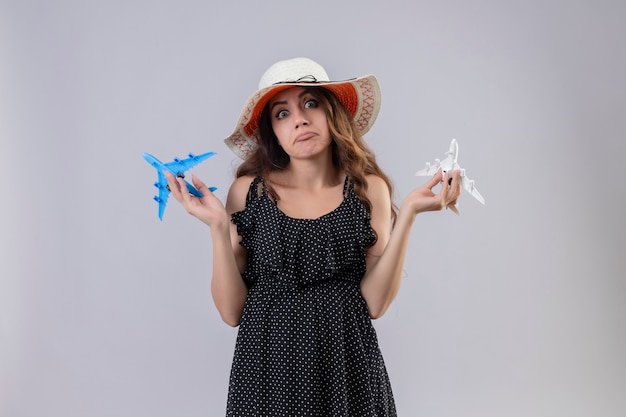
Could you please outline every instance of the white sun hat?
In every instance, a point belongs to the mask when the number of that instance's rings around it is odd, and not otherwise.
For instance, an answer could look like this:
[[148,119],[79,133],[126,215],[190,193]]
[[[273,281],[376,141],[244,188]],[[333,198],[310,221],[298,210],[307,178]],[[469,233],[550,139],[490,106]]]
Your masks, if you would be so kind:
[[378,116],[381,100],[381,92],[375,76],[370,75],[343,81],[331,81],[322,66],[308,58],[299,57],[274,63],[262,76],[259,83],[259,89],[247,100],[237,123],[235,131],[225,140],[226,145],[241,158],[245,159],[253,153],[259,145],[257,137],[260,118],[263,109],[269,100],[276,94],[281,91],[294,86],[318,86],[331,90],[352,116],[356,127],[362,135],[368,132]]

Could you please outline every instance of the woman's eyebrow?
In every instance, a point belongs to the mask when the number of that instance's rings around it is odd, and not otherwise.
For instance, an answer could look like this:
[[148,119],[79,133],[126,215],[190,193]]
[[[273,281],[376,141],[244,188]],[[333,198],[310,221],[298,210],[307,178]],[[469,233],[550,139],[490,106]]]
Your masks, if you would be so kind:
[[[270,104],[270,110],[274,108],[276,105],[287,104],[287,102],[286,100],[282,100],[280,101],[276,101]],[[310,94],[310,92],[306,90],[303,90],[298,96],[299,99],[308,94]]]
[[280,105],[286,105],[287,103],[286,99],[281,101],[276,101],[270,104],[270,110],[272,110],[275,106]]

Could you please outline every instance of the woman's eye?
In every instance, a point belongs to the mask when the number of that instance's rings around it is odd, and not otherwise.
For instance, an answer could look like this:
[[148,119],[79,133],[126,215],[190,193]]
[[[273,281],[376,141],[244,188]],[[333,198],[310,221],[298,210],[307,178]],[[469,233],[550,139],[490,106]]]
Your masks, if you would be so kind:
[[276,114],[276,118],[278,119],[282,119],[286,117],[288,113],[286,110],[281,110]]
[[319,103],[318,101],[314,99],[309,99],[311,100],[307,100],[304,105],[304,108],[314,108],[318,107]]

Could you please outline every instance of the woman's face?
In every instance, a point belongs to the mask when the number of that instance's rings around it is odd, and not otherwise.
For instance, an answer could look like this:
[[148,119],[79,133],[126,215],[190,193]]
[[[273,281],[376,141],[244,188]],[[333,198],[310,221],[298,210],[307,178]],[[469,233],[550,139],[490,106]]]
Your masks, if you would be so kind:
[[320,105],[319,100],[309,91],[300,87],[293,87],[276,94],[269,102],[269,113],[273,130],[283,150],[293,159],[304,159],[313,157],[330,150],[330,145],[332,141],[326,116],[324,109]]

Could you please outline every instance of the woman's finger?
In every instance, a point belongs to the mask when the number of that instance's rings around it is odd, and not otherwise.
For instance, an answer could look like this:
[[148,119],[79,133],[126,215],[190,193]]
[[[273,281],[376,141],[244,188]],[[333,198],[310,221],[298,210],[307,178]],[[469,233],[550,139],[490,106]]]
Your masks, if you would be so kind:
[[435,175],[433,175],[429,181],[424,184],[424,186],[430,189],[434,188],[437,185],[442,181],[443,172],[440,168]]
[[176,180],[178,184],[178,192],[180,196],[180,201],[184,203],[188,203],[191,199],[191,195],[188,191],[187,186],[184,180],[184,178],[176,176]]
[[450,188],[450,183],[448,180],[450,173],[446,172],[443,177],[443,181],[441,189],[440,194],[441,201],[445,204],[447,203],[447,199],[448,191]]
[[446,203],[446,208],[448,208],[458,215],[457,202],[459,196],[460,190],[460,170],[455,170],[450,177],[448,181],[449,186]]
[[203,196],[205,196],[212,192],[211,191],[198,177],[193,174],[192,175],[192,182],[195,187],[201,192]]
[[172,173],[165,171],[164,170],[164,174],[167,180],[168,184],[168,188],[176,200],[181,201],[181,197],[180,186],[179,184]]

